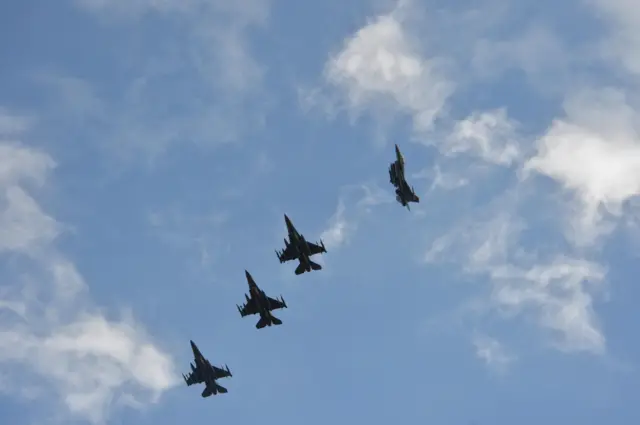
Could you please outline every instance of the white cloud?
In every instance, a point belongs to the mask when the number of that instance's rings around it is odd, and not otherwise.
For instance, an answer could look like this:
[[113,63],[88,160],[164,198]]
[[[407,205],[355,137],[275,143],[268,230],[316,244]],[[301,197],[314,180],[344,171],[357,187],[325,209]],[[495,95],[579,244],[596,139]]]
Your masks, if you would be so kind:
[[[13,283],[2,287],[0,294],[0,371],[14,384],[0,389],[16,396],[43,397],[47,400],[59,398],[71,413],[95,423],[103,422],[111,404],[122,397],[135,399],[141,402],[153,401],[176,382],[171,358],[152,344],[139,324],[130,318],[115,321],[107,320],[89,301],[87,286],[74,264],[55,248],[55,240],[63,228],[56,220],[45,213],[31,193],[44,183],[55,162],[44,153],[18,144],[0,142],[0,254],[20,256],[20,262],[3,261],[5,281]],[[35,387],[47,389],[40,393],[31,391]]]
[[412,38],[403,25],[401,6],[388,15],[379,16],[346,40],[342,50],[331,57],[326,65],[324,74],[327,82],[343,92],[347,106],[357,116],[367,109],[383,117],[382,111],[394,110],[412,116],[415,131],[420,132],[430,130],[435,119],[441,113],[446,101],[453,91],[453,84],[446,78],[442,61],[436,58],[428,59],[422,56],[416,42]]
[[577,213],[569,216],[568,237],[581,246],[593,244],[600,236],[609,232],[614,228],[614,223],[606,218],[621,216],[626,202],[640,193],[640,139],[637,132],[640,127],[640,115],[629,105],[623,93],[612,89],[582,91],[568,98],[565,104],[566,117],[555,121],[537,143],[538,153],[524,164],[525,177],[531,169],[555,180],[565,189],[576,196],[571,212]]
[[480,359],[492,370],[498,373],[504,373],[507,369],[515,360],[515,356],[508,353],[503,345],[497,340],[486,335],[476,334],[473,337],[472,342],[476,351],[476,356]]
[[465,119],[456,123],[451,133],[440,147],[445,155],[456,155],[462,153],[472,153],[491,163],[508,166],[519,159],[521,155],[515,121],[511,120],[507,115],[506,109],[502,108],[496,110],[479,113],[475,112]]

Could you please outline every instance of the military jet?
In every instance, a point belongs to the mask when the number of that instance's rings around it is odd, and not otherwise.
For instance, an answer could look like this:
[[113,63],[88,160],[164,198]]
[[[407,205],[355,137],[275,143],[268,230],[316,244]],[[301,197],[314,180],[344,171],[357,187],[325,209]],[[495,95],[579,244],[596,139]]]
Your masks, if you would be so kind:
[[295,270],[295,274],[299,275],[312,270],[319,270],[323,269],[320,265],[310,260],[311,256],[327,252],[322,241],[318,244],[307,242],[303,235],[298,232],[286,214],[284,216],[287,228],[289,241],[285,238],[284,241],[285,245],[285,249],[280,252],[276,251],[279,261],[282,263],[293,260],[299,260],[299,264]]
[[233,376],[227,365],[224,369],[212,365],[201,353],[193,341],[190,341],[196,364],[190,363],[191,371],[186,377],[183,373],[183,377],[188,387],[189,386],[201,383],[205,383],[205,388],[202,393],[202,397],[205,398],[213,395],[227,393],[227,389],[219,385],[216,381],[218,379]]
[[281,325],[282,321],[271,314],[271,310],[278,309],[287,308],[286,303],[282,297],[278,300],[267,296],[264,291],[259,288],[252,277],[249,272],[245,270],[246,277],[249,287],[249,295],[245,294],[246,302],[242,307],[237,305],[238,310],[243,318],[248,315],[259,314],[261,319],[256,323],[256,328],[260,329],[266,326]]
[[405,165],[404,158],[397,144],[395,145],[396,157],[396,161],[392,163],[389,168],[390,181],[396,188],[395,192],[397,201],[404,206],[406,206],[410,211],[409,202],[419,203],[420,201],[419,197],[415,194],[415,190],[406,183],[404,165]]

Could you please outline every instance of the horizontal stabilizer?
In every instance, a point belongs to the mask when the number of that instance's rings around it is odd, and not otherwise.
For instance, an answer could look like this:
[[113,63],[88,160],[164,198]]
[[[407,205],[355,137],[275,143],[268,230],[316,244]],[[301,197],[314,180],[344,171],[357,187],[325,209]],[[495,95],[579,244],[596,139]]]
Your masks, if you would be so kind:
[[210,388],[212,387],[206,386],[201,395],[204,398],[206,398],[214,394],[212,389]]
[[279,319],[273,316],[272,315],[271,321],[273,325],[281,325],[282,323],[283,322]]
[[322,269],[321,265],[318,264],[312,261],[310,261],[310,265],[313,271],[314,270],[320,270]]
[[300,263],[295,270],[295,274],[297,275],[301,275],[302,274],[306,271],[305,267],[303,263]]
[[262,318],[257,322],[256,327],[257,329],[261,329],[268,325],[269,323],[268,319],[264,317],[260,317]]

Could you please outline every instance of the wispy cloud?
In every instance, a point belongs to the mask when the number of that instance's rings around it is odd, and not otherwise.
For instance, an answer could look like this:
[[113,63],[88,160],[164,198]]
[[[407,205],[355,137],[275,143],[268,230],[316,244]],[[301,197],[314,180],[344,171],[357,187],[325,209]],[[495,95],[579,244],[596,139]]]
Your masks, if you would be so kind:
[[530,84],[543,94],[561,94],[571,82],[571,73],[572,67],[577,59],[575,53],[568,50],[554,32],[545,26],[534,24],[506,39],[502,36],[498,39],[489,36],[481,37],[474,43],[471,64],[472,76],[478,80],[502,78],[508,71],[515,70],[524,72]]
[[592,7],[594,12],[606,21],[610,26],[609,30],[610,32],[605,39],[601,40],[600,47],[600,53],[602,57],[613,62],[618,67],[620,67],[630,74],[635,75],[640,74],[640,54],[638,53],[640,45],[640,32],[639,28],[640,18],[640,14],[635,6],[634,0],[583,0],[584,4]]
[[229,214],[225,211],[215,211],[199,214],[191,213],[186,210],[175,205],[151,212],[148,217],[148,222],[153,235],[163,242],[171,249],[184,254],[188,261],[188,266],[191,271],[199,275],[204,271],[209,279],[215,279],[216,272],[214,266],[220,261],[220,254],[225,248],[224,244],[220,242],[219,234],[222,226],[229,220]]
[[606,268],[594,262],[577,257],[567,256],[560,252],[551,252],[543,256],[535,252],[529,252],[522,247],[521,233],[525,228],[525,221],[504,211],[485,221],[479,218],[457,228],[432,243],[426,255],[428,262],[449,261],[463,265],[465,273],[488,277],[491,283],[488,301],[495,311],[507,318],[522,314],[532,314],[538,324],[552,332],[552,344],[562,351],[585,351],[602,354],[606,347],[605,339],[593,309],[593,299],[601,290],[601,285],[606,275]]
[[[3,206],[0,215],[0,252],[3,256],[4,280],[11,283],[2,286],[0,296],[0,369],[15,385],[1,389],[15,396],[34,396],[59,399],[70,413],[96,423],[104,422],[111,406],[123,397],[143,402],[152,402],[177,382],[171,357],[155,346],[142,327],[132,317],[124,317],[118,321],[110,320],[91,302],[87,285],[74,263],[56,247],[56,240],[66,227],[42,210],[33,194],[47,182],[55,163],[46,153],[18,144],[0,141],[0,186]],[[36,386],[47,390],[40,394],[28,390]]]
[[335,214],[331,217],[329,227],[323,231],[320,237],[324,242],[328,249],[338,247],[347,241],[348,233],[353,230],[354,226],[346,221],[345,216],[345,203],[340,199]]
[[335,249],[347,243],[349,239],[357,230],[359,221],[372,211],[372,208],[382,204],[393,202],[391,195],[380,188],[372,184],[362,184],[360,185],[349,185],[342,188],[335,213],[330,219],[328,223],[328,227],[322,232],[321,237],[325,242],[327,249]]
[[13,114],[5,108],[0,106],[0,136],[9,136],[16,135],[22,133],[27,130],[31,122],[31,118],[21,115]]
[[472,341],[476,351],[476,356],[486,364],[488,368],[500,374],[504,374],[507,370],[516,359],[516,357],[508,353],[504,345],[497,340],[486,335],[478,334],[474,334]]
[[441,149],[444,154],[452,156],[467,153],[473,154],[488,162],[498,165],[508,166],[519,159],[522,154],[516,122],[509,118],[505,109],[501,109],[479,113],[475,112],[465,119],[455,123],[453,130],[441,145]]
[[176,25],[186,30],[172,33],[171,38],[156,34],[151,50],[144,42],[140,48],[122,45],[123,55],[115,58],[127,71],[119,81],[105,80],[98,77],[81,77],[61,71],[41,70],[37,75],[37,81],[54,89],[49,114],[65,118],[68,125],[81,131],[100,148],[120,159],[153,163],[169,150],[186,143],[205,149],[238,140],[249,132],[261,128],[270,104],[263,83],[265,69],[255,60],[247,43],[248,30],[265,26],[269,17],[269,4],[267,0],[244,1],[232,6],[222,1],[157,1],[143,0],[130,2],[85,0],[75,2],[92,19],[99,19],[107,30],[133,34],[145,41],[145,26],[138,24],[149,15],[169,25]]

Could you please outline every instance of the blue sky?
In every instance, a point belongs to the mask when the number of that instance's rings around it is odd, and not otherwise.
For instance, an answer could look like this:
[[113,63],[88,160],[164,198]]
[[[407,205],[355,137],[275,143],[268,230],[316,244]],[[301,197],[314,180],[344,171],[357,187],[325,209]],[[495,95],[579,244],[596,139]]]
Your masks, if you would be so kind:
[[[172,424],[183,422],[312,424],[336,423],[540,424],[629,424],[638,422],[638,284],[640,164],[640,8],[629,0],[508,1],[504,0],[303,2],[192,0],[4,1],[0,7],[0,277],[0,416],[3,424]],[[324,270],[295,277],[293,264],[280,265],[273,250],[282,248],[285,212],[309,240],[325,240]],[[284,326],[256,331],[254,318],[240,318],[235,307],[247,290],[245,268],[271,297],[283,295],[290,308],[279,313]],[[235,376],[223,382],[230,393],[202,400],[199,388],[187,388],[179,379],[191,360],[190,338],[215,365],[228,364]],[[394,201],[387,172],[395,142],[403,149],[409,178],[422,200],[409,212]]]

